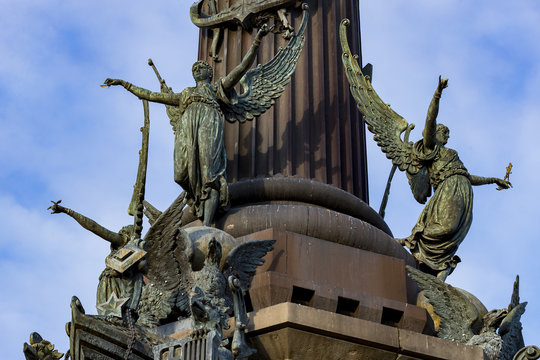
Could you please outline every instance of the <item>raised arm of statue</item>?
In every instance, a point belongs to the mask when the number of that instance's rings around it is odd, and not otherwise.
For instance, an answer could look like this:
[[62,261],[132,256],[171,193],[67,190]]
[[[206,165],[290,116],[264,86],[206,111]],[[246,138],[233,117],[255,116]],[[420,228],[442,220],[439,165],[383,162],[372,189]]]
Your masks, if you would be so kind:
[[48,208],[52,211],[52,214],[60,213],[64,213],[70,216],[74,219],[84,228],[92,232],[98,236],[111,243],[113,246],[120,247],[124,245],[124,238],[118,233],[109,230],[98,224],[98,223],[87,217],[74,211],[74,210],[59,205],[60,201],[52,203],[54,204]]
[[253,62],[255,58],[258,49],[261,43],[261,39],[268,33],[270,29],[267,25],[264,25],[258,32],[252,45],[244,57],[240,64],[235,67],[230,73],[221,80],[223,88],[225,91],[232,89],[236,85],[249,69]]
[[440,98],[442,94],[443,89],[448,86],[448,79],[443,79],[439,76],[438,86],[434,94],[431,102],[427,112],[426,121],[423,133],[423,141],[425,149],[432,149],[435,147],[436,143],[437,122],[436,121],[438,115]]
[[155,92],[136,86],[126,81],[118,79],[113,79],[107,78],[104,83],[105,86],[114,86],[121,85],[127,90],[132,93],[139,98],[153,102],[169,105],[178,106],[180,101],[180,95],[175,93]]

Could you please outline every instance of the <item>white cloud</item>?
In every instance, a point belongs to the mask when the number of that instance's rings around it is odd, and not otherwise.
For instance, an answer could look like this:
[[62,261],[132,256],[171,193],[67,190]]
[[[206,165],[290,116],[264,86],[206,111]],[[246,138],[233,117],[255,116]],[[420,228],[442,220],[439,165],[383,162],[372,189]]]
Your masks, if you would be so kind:
[[[158,82],[145,61],[152,56],[169,84],[178,90],[191,84],[191,64],[196,59],[197,31],[189,21],[188,4],[183,2],[149,4],[145,1],[77,2],[50,1],[43,3],[23,0],[4,4],[1,18],[0,51],[3,55],[0,70],[0,93],[5,100],[0,110],[2,166],[0,204],[7,211],[0,220],[2,228],[0,270],[7,282],[2,288],[0,321],[11,328],[1,339],[6,358],[22,358],[21,346],[32,331],[37,331],[57,345],[60,351],[65,351],[69,343],[63,326],[70,318],[69,303],[72,295],[78,295],[89,313],[94,313],[95,294],[98,278],[109,250],[106,242],[81,228],[66,215],[49,215],[46,210],[50,200],[63,199],[63,204],[89,216],[114,231],[133,220],[126,213],[135,179],[141,138],[139,130],[143,119],[141,102],[120,88],[103,89],[98,87],[106,77],[123,77],[144,87],[158,89]],[[181,188],[172,182],[172,131],[161,106],[151,106],[151,140],[148,199],[162,210],[176,197]]]
[[[0,144],[2,172],[0,176],[0,206],[6,210],[0,220],[2,226],[0,272],[9,280],[2,291],[0,321],[11,329],[1,340],[6,358],[22,358],[21,347],[31,331],[37,331],[64,350],[68,347],[63,325],[70,319],[69,301],[72,295],[79,295],[88,312],[94,312],[95,290],[108,248],[106,242],[87,232],[65,215],[47,215],[48,200],[63,199],[63,204],[89,216],[114,231],[132,220],[126,213],[135,177],[142,119],[141,102],[120,88],[99,88],[105,77],[119,77],[153,90],[159,86],[146,61],[151,56],[169,84],[177,91],[192,84],[190,70],[197,53],[197,32],[189,20],[188,9],[192,2],[128,0],[80,2],[22,0],[15,2],[1,1],[3,14],[0,18],[0,94],[4,100],[0,113]],[[537,275],[538,236],[535,230],[537,215],[539,152],[536,144],[540,115],[537,87],[540,79],[539,4],[534,0],[511,3],[498,0],[477,2],[420,0],[410,1],[362,2],[363,61],[374,63],[374,85],[384,100],[417,127],[410,139],[418,139],[438,74],[451,78],[441,106],[440,119],[451,127],[450,146],[456,148],[469,170],[477,175],[502,176],[508,161],[514,162],[513,190],[497,193],[492,186],[475,189],[475,218],[469,235],[458,252],[463,261],[449,281],[475,294],[490,307],[506,307],[515,273],[521,274],[523,300],[530,300],[524,318],[525,342],[540,345],[540,328],[534,323],[540,316],[540,290]],[[147,198],[159,208],[165,209],[181,189],[172,182],[172,131],[161,106],[151,106],[151,138]],[[413,201],[404,174],[396,173],[386,216],[395,236],[407,236],[423,207]],[[369,134],[368,143],[371,204],[377,211],[391,163],[382,155]]]
[[[493,186],[475,187],[474,220],[470,231],[458,252],[463,261],[449,279],[450,283],[472,292],[490,308],[507,306],[515,274],[521,274],[522,300],[529,300],[527,311],[523,317],[525,340],[528,344],[540,344],[539,329],[535,322],[540,316],[540,288],[535,278],[538,271],[538,236],[534,226],[538,216],[536,202],[540,194],[537,186],[539,149],[536,141],[540,108],[537,86],[540,63],[540,45],[537,40],[540,28],[538,2],[525,1],[518,4],[496,1],[468,3],[460,2],[413,2],[362,2],[363,59],[374,64],[374,86],[384,100],[392,104],[393,109],[417,125],[410,139],[419,139],[428,104],[435,87],[438,73],[450,78],[450,84],[441,101],[439,119],[450,127],[451,137],[448,145],[458,150],[461,158],[472,174],[502,177],[509,160],[515,165],[511,179],[515,188],[505,192],[496,192]],[[393,184],[386,219],[396,236],[407,236],[422,208],[412,200],[404,174],[397,173]],[[373,207],[377,209],[390,167],[389,162],[378,150],[370,137],[368,141],[370,192]]]

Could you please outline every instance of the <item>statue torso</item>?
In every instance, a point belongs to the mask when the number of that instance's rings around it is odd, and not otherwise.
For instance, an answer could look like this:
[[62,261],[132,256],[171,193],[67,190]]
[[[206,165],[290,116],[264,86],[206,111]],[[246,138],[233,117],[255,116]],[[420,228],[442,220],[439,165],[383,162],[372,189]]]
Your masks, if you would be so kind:
[[468,177],[469,173],[462,162],[459,158],[457,151],[440,145],[438,145],[433,151],[437,152],[434,158],[428,166],[428,170],[430,175],[430,181],[434,189],[447,178],[454,175],[463,175]]

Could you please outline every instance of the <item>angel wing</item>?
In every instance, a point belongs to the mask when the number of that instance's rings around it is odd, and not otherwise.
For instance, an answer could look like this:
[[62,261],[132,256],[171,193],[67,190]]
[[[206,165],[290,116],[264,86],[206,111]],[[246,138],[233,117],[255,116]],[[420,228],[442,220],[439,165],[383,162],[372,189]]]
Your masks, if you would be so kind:
[[147,271],[146,275],[151,282],[158,284],[168,291],[177,288],[186,277],[190,268],[189,255],[192,251],[192,247],[191,243],[183,231],[180,230],[182,213],[187,201],[185,191],[172,203],[170,207],[161,214],[150,228],[144,238],[146,243],[147,257]]
[[275,103],[275,99],[280,97],[294,72],[305,41],[304,35],[308,18],[308,7],[305,3],[302,7],[304,12],[302,23],[297,33],[289,42],[285,48],[281,48],[275,56],[269,62],[264,65],[260,65],[248,71],[240,81],[243,88],[243,93],[234,97],[230,104],[223,104],[222,109],[226,120],[230,122],[238,121],[242,123],[248,120],[252,120],[266,111]]
[[425,296],[428,298],[434,309],[435,313],[441,317],[438,337],[465,343],[474,335],[473,329],[476,321],[484,314],[479,314],[477,308],[471,300],[462,290],[455,288],[450,285],[431,275],[422,272],[407,265],[408,276],[413,279],[424,292]]
[[[402,171],[407,172],[411,189],[417,201],[423,204],[431,193],[431,188],[427,172],[418,157],[414,155],[414,148],[413,143],[408,141],[408,133],[414,128],[414,124],[410,124],[387,104],[383,102],[373,88],[368,77],[364,75],[357,61],[357,56],[352,55],[348,42],[346,32],[347,27],[351,22],[345,18],[340,24],[340,39],[343,53],[342,58],[346,75],[349,82],[351,92],[357,104],[359,110],[368,126],[369,131],[373,133],[375,142],[392,162],[396,166]],[[400,136],[406,131],[405,142]]]
[[248,289],[258,266],[262,265],[265,261],[263,258],[267,253],[273,250],[273,245],[277,240],[261,240],[257,241],[251,241],[243,243],[234,248],[227,256],[221,270],[227,280],[231,274],[235,276],[239,279],[242,290],[243,289]]

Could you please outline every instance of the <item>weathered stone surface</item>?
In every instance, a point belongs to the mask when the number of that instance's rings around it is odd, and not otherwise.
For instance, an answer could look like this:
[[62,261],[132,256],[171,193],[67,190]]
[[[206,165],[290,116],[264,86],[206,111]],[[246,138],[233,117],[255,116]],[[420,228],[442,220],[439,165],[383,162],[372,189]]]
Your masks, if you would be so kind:
[[257,347],[258,352],[254,359],[293,359],[297,360],[310,359],[386,359],[415,360],[419,359],[440,360],[485,360],[482,349],[478,347],[468,346],[409,331],[304,306],[299,304],[283,303],[252,313],[248,333],[253,345]]
[[332,312],[420,332],[429,331],[429,321],[425,310],[407,302],[409,298],[415,298],[416,292],[411,296],[408,291],[418,291],[408,286],[403,260],[357,249],[311,237],[274,229],[269,229],[236,239],[240,242],[254,240],[275,239],[274,251],[265,257],[266,262],[258,269],[249,292],[252,308],[257,310],[284,302],[292,302]]
[[75,360],[86,359],[122,359],[130,347],[131,356],[130,359],[137,360],[153,360],[152,350],[152,346],[169,340],[154,334],[143,328],[138,326],[134,326],[135,337],[133,341],[129,329],[123,324],[121,320],[107,319],[100,317],[85,315],[84,310],[79,300],[75,297],[71,301],[72,315],[72,321],[67,325],[67,329],[70,339],[70,350],[71,358]]
[[394,360],[396,356],[394,352],[367,346],[304,331],[299,329],[291,328],[284,328],[265,334],[259,335],[252,340],[252,345],[256,347],[259,352],[252,358],[257,359],[271,360],[278,359],[329,359],[352,360],[362,359],[383,360]]
[[463,359],[461,360],[471,359],[488,360],[484,355],[482,348],[475,346],[470,346],[459,343],[437,338],[432,336],[420,336],[416,333],[405,330],[399,330],[399,336],[400,352],[409,355],[415,356],[421,359],[431,358],[440,359]]

